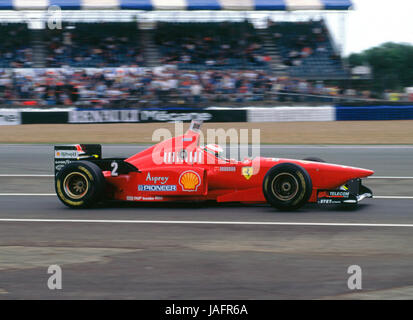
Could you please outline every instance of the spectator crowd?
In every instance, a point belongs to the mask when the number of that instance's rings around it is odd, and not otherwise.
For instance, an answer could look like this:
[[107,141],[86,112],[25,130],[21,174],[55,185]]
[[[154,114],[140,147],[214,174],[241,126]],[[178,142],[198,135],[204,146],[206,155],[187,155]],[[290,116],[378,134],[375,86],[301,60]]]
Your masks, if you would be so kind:
[[33,67],[33,50],[31,47],[29,32],[27,29],[26,24],[18,24],[14,24],[0,25],[0,33],[1,37],[0,46],[0,68],[14,68]]
[[124,65],[134,66],[139,65],[143,65],[144,61],[139,39],[139,31],[135,23],[102,23],[98,24],[86,23],[79,23],[75,25],[68,25],[63,29],[46,30],[42,36],[46,47],[46,67],[53,67],[69,66],[76,67],[114,67]]
[[195,71],[181,70],[172,65],[150,68],[79,69],[46,69],[28,72],[21,71],[6,71],[0,72],[0,105],[15,104],[30,106],[70,106],[75,105],[104,107],[106,105],[127,107],[144,106],[189,105],[197,106],[204,103],[225,102],[237,103],[263,101],[304,101],[308,102],[317,101],[330,101],[334,98],[345,96],[349,98],[361,97],[368,98],[368,93],[360,93],[350,89],[344,90],[336,86],[328,86],[320,81],[312,82],[286,77],[276,77],[264,71],[244,70],[199,70]]
[[214,67],[226,67],[239,68],[240,66],[251,69],[257,67],[266,68],[271,58],[264,53],[262,40],[249,22],[237,23],[222,22],[224,23],[160,23],[155,34],[155,42],[160,49],[162,63],[172,64],[176,64],[181,68],[188,67],[202,69]]
[[324,21],[318,21],[292,22],[269,22],[268,32],[270,33],[274,42],[282,59],[282,63],[288,68],[290,75],[298,77],[307,76],[316,76],[322,74],[327,78],[345,78],[349,76],[344,67],[341,58],[337,53],[330,38],[328,29]]
[[[259,32],[248,22],[196,23],[159,23],[149,37],[143,37],[136,22],[126,23],[87,23],[65,24],[63,29],[45,30],[28,30],[26,24],[10,24],[0,25],[1,40],[0,45],[0,104],[49,107],[58,106],[117,106],[122,107],[184,105],[200,106],[218,103],[238,104],[288,102],[331,102],[340,99],[344,100],[377,98],[367,91],[358,91],[350,87],[340,87],[330,82],[302,80],[307,79],[348,79],[348,74],[329,37],[327,25],[322,20],[302,22],[269,22],[267,32]],[[285,68],[284,76],[275,76],[270,69],[271,58],[267,53],[268,42],[275,44],[280,62]],[[157,55],[154,65],[161,62],[161,67],[147,68],[143,50],[144,42],[151,38]],[[386,92],[382,98],[393,101],[403,100],[404,96]],[[44,62],[44,68],[39,68],[39,59]]]

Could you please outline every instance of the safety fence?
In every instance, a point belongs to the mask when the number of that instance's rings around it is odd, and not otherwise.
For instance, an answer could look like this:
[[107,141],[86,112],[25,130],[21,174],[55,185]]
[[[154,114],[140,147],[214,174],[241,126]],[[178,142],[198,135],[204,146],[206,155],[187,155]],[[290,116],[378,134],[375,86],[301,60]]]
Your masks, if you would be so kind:
[[300,121],[339,121],[370,120],[413,120],[413,106],[342,106],[338,105],[310,106],[301,105],[299,106],[257,107],[231,108],[212,107],[206,108],[167,108],[145,109],[82,109],[76,108],[54,109],[0,109],[0,125],[39,124],[93,123],[135,123],[168,122],[199,120],[206,122],[277,122]]

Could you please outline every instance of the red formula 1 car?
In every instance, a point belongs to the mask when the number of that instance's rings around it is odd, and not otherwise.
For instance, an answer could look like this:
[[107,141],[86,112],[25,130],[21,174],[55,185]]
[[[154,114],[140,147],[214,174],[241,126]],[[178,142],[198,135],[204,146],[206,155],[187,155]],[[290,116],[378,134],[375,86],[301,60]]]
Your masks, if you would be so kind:
[[223,158],[221,148],[216,145],[199,146],[200,127],[202,123],[194,121],[188,131],[183,135],[171,139],[167,139],[127,159],[109,158],[101,158],[101,145],[72,145],[55,147],[55,189],[60,200],[66,205],[73,208],[84,208],[106,200],[116,200],[142,202],[173,202],[184,201],[195,202],[211,200],[218,202],[267,203],[281,210],[296,210],[308,202],[323,204],[346,204],[354,206],[363,199],[372,197],[372,191],[361,184],[361,179],[375,173],[370,170],[326,163],[319,159],[313,158],[302,160],[257,157],[240,161]]

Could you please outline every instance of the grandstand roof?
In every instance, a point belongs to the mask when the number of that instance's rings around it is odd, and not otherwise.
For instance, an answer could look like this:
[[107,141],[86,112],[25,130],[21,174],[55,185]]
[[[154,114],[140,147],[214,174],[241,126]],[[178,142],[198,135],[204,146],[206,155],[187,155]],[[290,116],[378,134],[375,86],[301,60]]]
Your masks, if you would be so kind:
[[257,10],[274,11],[317,10],[349,10],[352,5],[351,0],[34,0],[0,0],[0,10],[45,10],[50,6],[57,5],[63,10],[98,10],[102,9],[119,10],[143,10],[147,11],[156,10],[229,10],[250,11]]

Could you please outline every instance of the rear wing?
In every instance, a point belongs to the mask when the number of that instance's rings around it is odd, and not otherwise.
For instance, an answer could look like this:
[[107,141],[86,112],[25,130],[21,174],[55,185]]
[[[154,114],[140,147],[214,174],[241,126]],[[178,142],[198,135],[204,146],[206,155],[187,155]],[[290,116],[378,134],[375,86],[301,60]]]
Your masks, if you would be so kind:
[[80,160],[94,159],[97,160],[102,158],[102,149],[100,144],[74,144],[72,145],[60,145],[54,147],[54,162],[55,176],[57,176],[58,172],[66,165],[72,162]]
[[75,161],[86,160],[93,162],[103,171],[111,171],[111,176],[116,176],[120,174],[126,174],[132,172],[139,172],[139,170],[131,164],[127,162],[125,162],[126,158],[110,158],[102,159],[102,148],[100,144],[76,144],[72,145],[60,145],[54,147],[54,160],[55,178],[64,166]]

